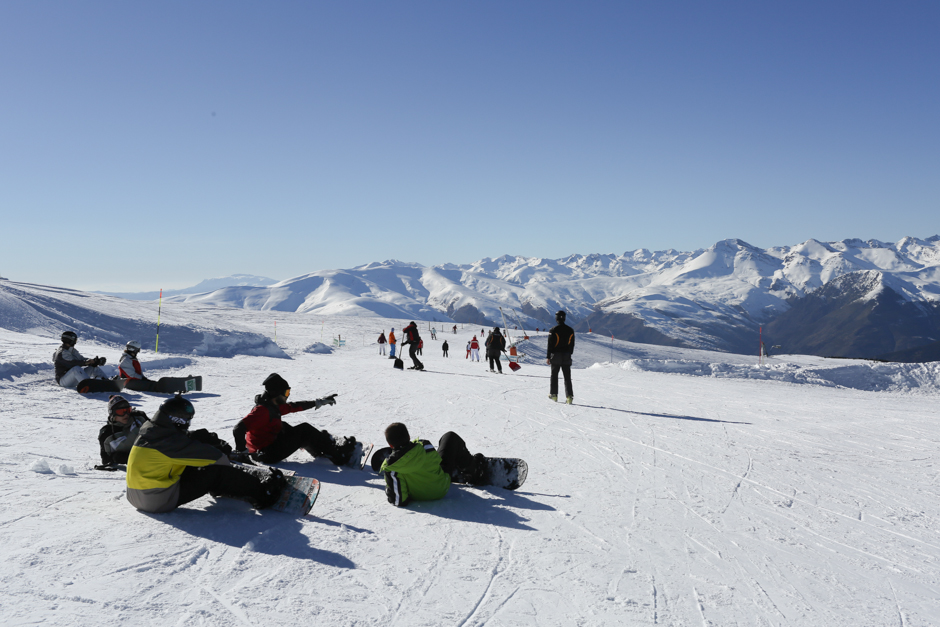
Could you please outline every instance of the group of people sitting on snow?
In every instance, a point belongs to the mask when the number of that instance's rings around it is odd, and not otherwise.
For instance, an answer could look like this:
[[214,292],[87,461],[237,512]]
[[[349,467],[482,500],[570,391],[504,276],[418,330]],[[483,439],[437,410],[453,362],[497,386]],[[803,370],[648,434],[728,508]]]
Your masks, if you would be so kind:
[[[69,330],[62,333],[61,338],[62,345],[55,351],[53,358],[55,373],[55,380],[60,386],[75,389],[79,383],[87,379],[108,379],[107,375],[100,367],[106,364],[106,357],[85,358],[75,347],[79,336],[73,331]],[[129,379],[148,380],[143,375],[141,366],[137,357],[141,349],[140,341],[133,340],[128,342],[120,358],[118,378]]]
[[[195,411],[193,403],[178,393],[163,403],[152,418],[133,408],[123,396],[113,394],[108,403],[108,423],[98,432],[102,463],[97,470],[116,470],[126,464],[128,501],[138,509],[150,512],[167,512],[207,494],[244,500],[259,510],[274,505],[288,481],[276,467],[265,473],[253,473],[245,466],[231,462],[271,464],[280,462],[302,448],[313,457],[324,457],[340,467],[361,459],[363,447],[354,437],[338,437],[305,423],[291,425],[281,419],[283,415],[336,404],[336,393],[311,401],[288,401],[292,389],[285,379],[274,372],[263,381],[264,392],[255,397],[255,407],[233,427],[234,447],[206,429],[190,430]],[[394,423],[384,431],[389,448],[377,451],[372,460],[372,469],[385,475],[388,502],[402,507],[414,500],[432,500],[444,497],[452,482],[482,484],[486,462],[483,454],[471,455],[462,439],[451,431],[442,437],[437,451],[428,440],[412,440],[404,424]]]

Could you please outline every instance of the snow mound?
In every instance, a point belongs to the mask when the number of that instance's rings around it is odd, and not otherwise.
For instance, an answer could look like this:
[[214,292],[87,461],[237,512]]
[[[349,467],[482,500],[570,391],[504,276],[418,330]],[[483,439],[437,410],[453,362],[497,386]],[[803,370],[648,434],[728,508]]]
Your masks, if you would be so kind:
[[46,363],[15,362],[9,363],[0,362],[0,379],[12,381],[14,377],[18,377],[29,374],[35,374],[39,372],[53,369],[52,362]]
[[38,459],[29,466],[29,470],[37,473],[44,474],[53,474],[53,471],[50,467],[48,463],[45,459]]
[[[826,367],[809,367],[791,363],[773,363],[762,366],[751,364],[713,363],[681,359],[629,359],[617,364],[621,369],[634,372],[653,372],[717,378],[731,378],[776,381],[797,384],[809,384],[869,391],[882,391],[901,392],[918,390],[931,393],[940,391],[940,362],[917,364],[885,363],[853,363],[849,365]],[[602,367],[601,363],[594,367]]]
[[303,352],[307,353],[316,354],[333,354],[333,348],[325,344],[318,342],[316,342],[303,349]]

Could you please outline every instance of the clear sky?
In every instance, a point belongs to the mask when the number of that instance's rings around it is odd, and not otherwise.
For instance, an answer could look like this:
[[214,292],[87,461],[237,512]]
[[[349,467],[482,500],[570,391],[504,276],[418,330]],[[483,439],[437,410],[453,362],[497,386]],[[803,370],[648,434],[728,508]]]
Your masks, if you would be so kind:
[[349,267],[392,258],[425,264],[464,263],[505,254],[558,258],[574,253],[621,253],[639,248],[693,250],[733,236],[765,248],[816,239],[929,237],[940,230],[940,2],[573,2],[525,1],[422,2],[44,2],[5,0],[0,9],[0,275],[16,280],[87,289],[136,290],[185,287],[210,277],[247,273],[282,279],[322,269]]

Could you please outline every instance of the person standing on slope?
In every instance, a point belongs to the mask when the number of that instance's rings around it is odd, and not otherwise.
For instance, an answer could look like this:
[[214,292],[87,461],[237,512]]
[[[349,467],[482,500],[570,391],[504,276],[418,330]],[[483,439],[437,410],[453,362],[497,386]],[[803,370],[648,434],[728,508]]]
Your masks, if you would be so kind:
[[495,327],[486,342],[487,354],[491,373],[497,371],[502,375],[501,360],[501,354],[505,349],[505,339],[502,335],[498,327]]
[[91,378],[100,379],[106,379],[107,375],[98,366],[106,364],[106,358],[100,357],[86,359],[74,348],[77,341],[77,334],[72,331],[64,331],[61,336],[62,345],[55,351],[53,358],[56,382],[62,387],[75,389],[81,381]]
[[189,437],[188,430],[195,411],[191,402],[178,394],[164,402],[153,417],[141,426],[127,461],[126,498],[138,510],[155,513],[167,512],[207,494],[232,498],[248,501],[255,509],[264,509],[275,504],[287,481],[279,470],[273,469],[271,475],[262,480],[240,468],[231,465],[227,456],[218,449]]
[[139,361],[137,357],[141,348],[140,341],[132,340],[127,343],[125,350],[121,356],[119,364],[119,374],[122,379],[135,379],[143,381],[149,380],[142,374],[142,369]]
[[473,337],[468,346],[470,351],[471,361],[475,361],[480,362],[479,351],[480,346],[476,336]]
[[396,347],[396,337],[394,333],[394,328],[392,328],[389,334],[388,339],[389,344],[390,348],[389,359],[395,359]]
[[338,466],[346,465],[352,457],[357,445],[356,438],[336,437],[305,422],[295,426],[282,421],[281,415],[335,404],[335,394],[312,401],[287,402],[290,392],[290,385],[278,373],[272,373],[263,382],[265,392],[254,397],[256,405],[247,416],[237,423],[233,429],[236,451],[241,452],[247,449],[255,460],[265,464],[278,463],[302,448],[313,457],[327,457]]
[[386,346],[387,342],[385,334],[383,330],[378,338],[377,342],[379,346],[379,355],[384,356],[386,355]]
[[547,349],[547,363],[551,365],[550,386],[550,399],[557,402],[558,386],[558,371],[562,371],[564,378],[567,404],[573,404],[573,389],[571,378],[572,355],[575,343],[575,337],[573,329],[565,324],[566,312],[560,309],[555,316],[557,325],[549,331]]
[[449,344],[448,344],[447,340],[444,340],[442,347],[443,353],[443,357],[448,357]]
[[421,344],[421,339],[416,324],[413,320],[403,331],[405,339],[401,346],[409,345],[409,355],[414,365],[408,369],[419,370],[424,370],[423,363],[417,357],[418,352]]

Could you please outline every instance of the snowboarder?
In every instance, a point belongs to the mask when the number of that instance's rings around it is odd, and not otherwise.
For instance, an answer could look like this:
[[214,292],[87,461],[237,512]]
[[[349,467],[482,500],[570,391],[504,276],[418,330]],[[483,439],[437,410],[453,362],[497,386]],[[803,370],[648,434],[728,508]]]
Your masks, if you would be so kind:
[[575,343],[575,337],[573,329],[565,324],[566,312],[560,309],[556,314],[555,319],[558,324],[549,331],[547,347],[547,363],[551,365],[550,386],[550,399],[557,402],[558,386],[558,374],[559,369],[563,372],[567,404],[573,404],[573,389],[571,378],[572,355]]
[[[490,372],[498,372],[502,375],[501,360],[501,354],[505,349],[505,339],[502,335],[498,327],[495,327],[486,342],[487,352],[487,356],[490,368]],[[494,371],[494,364],[496,369]]]
[[418,439],[412,440],[406,426],[401,423],[393,423],[385,429],[385,438],[392,449],[377,471],[384,473],[388,502],[398,507],[408,505],[411,501],[436,500],[445,496],[452,482],[481,485],[486,463],[483,454],[471,455],[463,439],[451,431],[442,436],[436,451],[430,441]]
[[405,339],[401,346],[410,345],[409,351],[409,355],[414,365],[408,369],[419,370],[424,370],[423,363],[417,357],[420,346],[421,340],[416,324],[413,320],[403,331]]
[[119,376],[123,379],[135,379],[145,381],[149,381],[142,373],[142,369],[139,361],[137,357],[141,348],[140,341],[132,340],[127,343],[125,350],[121,356],[119,364]]
[[192,403],[178,394],[164,402],[153,417],[141,426],[127,463],[127,485],[126,498],[136,509],[156,513],[167,512],[207,494],[217,497],[223,496],[248,501],[255,509],[263,509],[274,505],[287,482],[281,472],[273,468],[270,475],[261,479],[230,463],[228,457],[216,448],[193,439],[187,434],[195,411]]
[[335,437],[306,423],[293,426],[281,420],[281,415],[335,404],[335,394],[311,401],[287,402],[290,392],[290,385],[278,373],[272,373],[263,382],[265,392],[254,397],[256,405],[247,416],[237,423],[233,430],[236,450],[240,453],[247,450],[255,460],[267,464],[280,462],[302,448],[314,457],[327,457],[338,466],[347,464],[355,452],[357,443],[355,437]]
[[394,328],[392,328],[389,334],[388,339],[389,344],[390,348],[389,359],[395,359],[396,347],[396,338],[394,332]]
[[442,345],[443,355],[444,358],[448,357],[448,353],[449,347],[447,340],[445,340]]
[[471,340],[469,345],[471,358],[471,361],[475,361],[480,362],[479,351],[480,346],[476,336],[473,336],[472,340]]
[[383,330],[377,340],[379,347],[379,355],[386,356],[386,346],[387,342],[385,334]]
[[75,389],[81,381],[92,378],[97,379],[106,379],[107,375],[98,367],[106,364],[106,359],[102,357],[96,357],[88,359],[84,358],[75,348],[77,341],[77,333],[67,330],[61,334],[62,345],[56,350],[53,356],[56,382],[62,387]]
[[112,395],[109,400],[107,424],[100,429],[98,439],[100,447],[101,465],[95,465],[95,470],[117,470],[118,464],[126,464],[133,444],[142,425],[149,419],[146,413],[134,409],[126,399],[119,395]]

